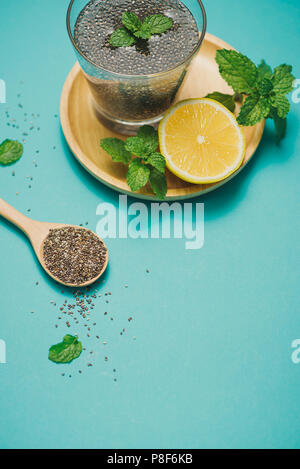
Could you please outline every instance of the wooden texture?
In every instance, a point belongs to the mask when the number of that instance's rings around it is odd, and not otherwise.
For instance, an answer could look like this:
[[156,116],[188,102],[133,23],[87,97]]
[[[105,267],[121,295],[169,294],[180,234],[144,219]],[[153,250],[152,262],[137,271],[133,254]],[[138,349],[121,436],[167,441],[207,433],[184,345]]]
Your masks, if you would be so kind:
[[[62,92],[60,114],[62,128],[66,139],[73,153],[86,170],[106,185],[121,192],[140,198],[149,199],[156,199],[148,188],[144,189],[137,193],[131,191],[126,182],[126,168],[121,164],[112,162],[111,158],[100,148],[100,138],[115,137],[123,138],[103,126],[96,117],[93,108],[88,85],[78,63],[76,63],[67,78]],[[207,34],[199,53],[194,59],[184,82],[177,96],[176,101],[191,98],[202,97],[211,92],[217,91],[228,93],[233,92],[221,77],[215,60],[216,50],[223,48],[232,49],[232,47],[214,36]],[[217,183],[198,185],[186,183],[167,171],[168,190],[166,200],[178,200],[197,196],[211,191],[226,183],[242,170],[253,155],[258,146],[263,134],[265,122],[263,121],[255,126],[243,128],[246,141],[246,153],[242,166],[232,175],[226,179]]]
[[[43,244],[49,233],[50,229],[72,227],[72,225],[53,223],[41,222],[33,220],[25,216],[20,212],[0,198],[0,214],[9,221],[14,224],[26,234],[31,242],[37,257],[40,263],[49,276],[58,282],[69,287],[87,286],[99,279],[106,269],[108,262],[108,251],[106,247],[106,261],[101,271],[98,276],[83,284],[79,285],[69,284],[65,284],[51,273],[46,266],[43,256]],[[74,226],[75,228],[86,229],[78,226]],[[101,238],[101,240],[105,247],[105,244]]]

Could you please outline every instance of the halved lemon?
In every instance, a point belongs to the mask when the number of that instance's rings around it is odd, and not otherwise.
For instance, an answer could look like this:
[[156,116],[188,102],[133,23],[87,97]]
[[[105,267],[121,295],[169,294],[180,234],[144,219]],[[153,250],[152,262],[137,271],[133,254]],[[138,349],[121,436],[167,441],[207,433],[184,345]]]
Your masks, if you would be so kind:
[[199,184],[216,182],[225,179],[239,168],[244,158],[245,152],[245,141],[244,136],[233,114],[221,104],[211,99],[204,98],[200,99],[191,99],[179,102],[169,109],[160,124],[159,129],[160,152],[165,156],[168,169],[180,178],[189,182]]

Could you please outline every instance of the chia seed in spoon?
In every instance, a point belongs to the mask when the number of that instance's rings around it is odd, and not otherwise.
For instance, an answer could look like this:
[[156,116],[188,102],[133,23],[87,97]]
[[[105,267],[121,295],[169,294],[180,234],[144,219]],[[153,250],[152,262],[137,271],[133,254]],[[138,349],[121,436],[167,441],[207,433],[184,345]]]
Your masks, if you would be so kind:
[[46,266],[53,276],[57,278],[64,283],[71,284],[79,286],[97,277],[102,270],[107,258],[107,249],[100,239],[93,233],[89,230],[72,227],[51,229],[43,245],[43,254]]

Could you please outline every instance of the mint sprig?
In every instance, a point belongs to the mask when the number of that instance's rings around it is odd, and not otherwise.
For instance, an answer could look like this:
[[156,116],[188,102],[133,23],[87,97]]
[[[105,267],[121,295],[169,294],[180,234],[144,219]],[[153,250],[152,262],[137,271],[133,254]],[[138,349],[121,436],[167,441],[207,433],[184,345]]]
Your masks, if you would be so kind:
[[23,153],[23,146],[20,142],[7,139],[1,143],[0,148],[0,164],[3,165],[8,165],[14,163],[20,159]]
[[115,138],[105,138],[101,140],[100,145],[102,149],[112,157],[113,161],[122,163],[128,165],[128,169],[126,178],[130,189],[134,192],[138,191],[144,187],[148,182],[154,193],[159,199],[164,199],[167,192],[167,185],[165,173],[166,162],[164,156],[157,151],[158,145],[158,132],[152,127],[147,125],[140,128],[136,137],[129,137],[125,141]]
[[69,335],[66,335],[61,343],[52,346],[49,350],[49,357],[48,355],[49,360],[58,363],[70,363],[75,359],[79,357],[82,351],[82,346],[81,342],[79,342],[77,337]]
[[173,21],[171,18],[161,14],[155,14],[147,16],[142,22],[134,12],[125,11],[122,16],[123,27],[116,29],[110,37],[109,42],[112,47],[127,47],[137,43],[137,39],[149,40],[152,35],[161,34],[165,32],[173,26]]
[[286,118],[290,109],[290,104],[286,95],[292,91],[295,78],[292,74],[292,66],[284,64],[277,67],[273,70],[263,59],[257,67],[247,56],[232,50],[223,49],[217,51],[216,57],[216,61],[219,66],[219,71],[222,77],[234,91],[234,95],[228,95],[216,92],[206,96],[210,98],[222,103],[233,113],[235,109],[235,102],[242,99],[243,103],[239,114],[237,118],[238,123],[243,126],[252,126],[264,119],[269,118],[274,120],[276,135],[276,141],[278,145],[286,133],[287,122]]

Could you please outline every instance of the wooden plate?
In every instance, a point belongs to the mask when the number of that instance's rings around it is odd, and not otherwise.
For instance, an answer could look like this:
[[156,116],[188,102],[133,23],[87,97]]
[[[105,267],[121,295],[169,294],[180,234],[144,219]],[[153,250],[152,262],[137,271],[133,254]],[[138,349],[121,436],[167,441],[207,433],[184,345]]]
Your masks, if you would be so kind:
[[[99,143],[101,138],[113,136],[121,137],[105,127],[97,119],[94,112],[87,83],[78,63],[76,63],[68,76],[63,89],[61,100],[60,115],[62,128],[66,139],[73,153],[86,170],[106,185],[118,191],[135,197],[147,199],[154,199],[155,197],[150,190],[144,189],[137,193],[131,191],[126,182],[126,168],[121,164],[112,162],[111,158],[101,149]],[[221,77],[218,71],[218,67],[215,61],[216,50],[222,48],[233,49],[229,45],[211,34],[206,34],[203,44],[199,53],[195,58],[177,97],[177,101],[189,98],[202,97],[211,92],[216,91],[227,93],[232,91]],[[181,180],[169,172],[167,173],[168,189],[166,200],[178,200],[197,196],[211,191],[226,183],[242,170],[253,155],[258,146],[263,134],[265,122],[261,122],[255,126],[243,128],[246,141],[246,154],[242,165],[233,175],[218,183],[198,185],[188,183]]]

